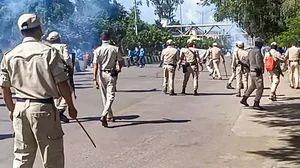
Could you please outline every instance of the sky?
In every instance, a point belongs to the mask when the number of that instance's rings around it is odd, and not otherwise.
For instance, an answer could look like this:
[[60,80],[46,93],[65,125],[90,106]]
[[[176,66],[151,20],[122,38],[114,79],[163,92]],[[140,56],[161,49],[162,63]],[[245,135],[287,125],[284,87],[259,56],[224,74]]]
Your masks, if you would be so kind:
[[[216,23],[213,18],[213,15],[215,11],[213,6],[208,6],[202,7],[197,5],[197,3],[201,0],[184,0],[184,2],[182,5],[182,20],[183,24],[189,24],[193,22],[197,24],[202,24],[202,19],[203,19],[203,24],[207,24]],[[143,5],[139,7],[141,11],[141,19],[149,23],[154,23],[154,20],[159,18],[154,14],[155,7],[151,6],[149,8],[146,4],[146,0],[141,0],[143,1]],[[245,37],[240,33],[242,33],[240,29],[236,26],[233,27],[233,29],[230,25],[229,27],[221,27],[223,28],[231,34],[234,41],[241,40],[247,43]],[[119,0],[118,2],[122,4],[128,9],[133,6],[133,4],[134,0]],[[175,13],[176,15],[176,19],[180,20],[180,12],[179,7],[178,9]],[[203,18],[202,17],[201,13],[203,10],[203,14],[204,12]],[[216,30],[220,30],[217,28],[213,29]],[[230,22],[225,22],[228,23],[232,23]]]

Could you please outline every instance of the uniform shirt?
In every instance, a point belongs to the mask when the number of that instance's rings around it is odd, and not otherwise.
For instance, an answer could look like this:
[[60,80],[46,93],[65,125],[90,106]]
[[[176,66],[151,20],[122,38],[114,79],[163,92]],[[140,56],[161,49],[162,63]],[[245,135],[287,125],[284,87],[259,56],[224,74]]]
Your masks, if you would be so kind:
[[242,63],[250,65],[249,64],[248,52],[246,50],[242,49],[236,48],[234,51],[232,59],[232,66],[234,67],[239,65],[239,63],[238,65],[239,59]]
[[[199,54],[197,52],[196,48],[190,47],[188,48],[182,48],[181,51],[180,55],[180,59],[185,61],[189,63],[197,63],[198,60],[196,60],[197,57],[200,61]],[[194,55],[195,54],[197,55]]]
[[128,57],[133,57],[134,55],[134,51],[132,50],[128,50]]
[[293,46],[292,47],[287,49],[286,54],[285,54],[287,58],[288,59],[292,61],[294,61],[299,60],[300,54],[300,48]]
[[16,97],[21,98],[33,99],[37,99],[56,98],[60,96],[56,84],[64,81],[69,80],[64,70],[64,66],[60,55],[57,50],[40,42],[32,37],[26,37],[21,44],[5,55],[1,63],[1,79],[0,83],[2,87],[11,87],[15,88],[16,92]]
[[221,55],[223,55],[223,54],[221,49],[217,47],[212,47],[210,50],[212,55],[212,59],[220,59]]
[[274,61],[275,59],[276,64],[281,64],[279,63],[284,61],[284,59],[279,51],[274,50],[276,49],[271,49],[270,51],[265,54],[265,58],[264,62],[271,56],[269,55],[273,56]]
[[176,65],[176,64],[178,60],[178,52],[176,48],[168,46],[168,47],[163,50],[161,54],[161,60],[163,60],[163,63],[166,64],[172,64]]
[[54,43],[55,44],[51,44],[51,46],[58,50],[60,54],[62,59],[65,61],[68,66],[73,67],[72,61],[70,57],[68,48],[66,44]]
[[94,52],[94,58],[93,63],[99,65],[99,70],[110,70],[114,68],[115,68],[117,61],[123,61],[122,55],[118,47],[111,45],[110,45],[108,41],[104,41],[101,46],[97,48]]
[[139,51],[139,56],[145,56],[145,49],[144,48],[140,48]]
[[261,48],[260,50],[258,47],[254,47],[256,48],[251,49],[248,54],[250,69],[250,70],[261,69],[263,72],[264,70],[264,61],[263,56],[261,52]]

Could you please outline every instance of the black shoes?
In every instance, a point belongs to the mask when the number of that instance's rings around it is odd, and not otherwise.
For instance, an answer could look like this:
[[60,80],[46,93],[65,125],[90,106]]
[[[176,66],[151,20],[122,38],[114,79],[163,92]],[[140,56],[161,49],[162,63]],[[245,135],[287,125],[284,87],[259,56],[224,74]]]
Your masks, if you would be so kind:
[[175,90],[171,90],[170,92],[170,96],[173,96],[178,95],[173,91]]
[[228,89],[235,89],[235,88],[231,86],[232,85],[228,83],[226,87]]
[[259,105],[261,103],[258,101],[254,101],[253,109],[258,110],[267,110],[264,108]]
[[244,96],[243,95],[242,101],[241,99],[240,103],[247,107],[250,105],[247,103],[247,101],[248,97]]

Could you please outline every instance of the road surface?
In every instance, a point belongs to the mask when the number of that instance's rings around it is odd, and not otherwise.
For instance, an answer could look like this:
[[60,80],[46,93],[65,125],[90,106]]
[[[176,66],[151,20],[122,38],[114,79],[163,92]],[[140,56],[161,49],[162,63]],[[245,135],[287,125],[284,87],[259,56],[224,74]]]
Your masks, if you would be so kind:
[[[190,78],[187,90],[188,95],[180,95],[172,97],[162,94],[162,70],[155,65],[147,65],[147,68],[124,68],[118,81],[118,90],[113,108],[117,120],[114,124],[109,123],[110,128],[103,128],[98,120],[103,108],[101,98],[100,91],[93,88],[92,75],[91,71],[76,73],[75,78],[78,98],[75,102],[79,112],[79,119],[91,135],[97,146],[95,150],[79,126],[74,122],[63,125],[65,141],[66,168],[195,168],[263,168],[300,167],[299,137],[296,130],[299,123],[300,106],[295,95],[300,93],[289,89],[285,79],[279,89],[280,102],[270,103],[266,97],[270,90],[266,90],[262,104],[271,109],[266,112],[258,112],[251,109],[242,107],[239,103],[240,98],[235,97],[235,90],[226,90],[226,80],[213,80],[208,77],[208,72],[200,73],[199,96],[193,96],[192,82]],[[0,168],[12,168],[13,150],[12,127],[7,115],[7,111],[1,97],[0,118]],[[181,92],[182,73],[178,71],[176,77],[175,86],[175,92]],[[41,162],[38,154],[34,168],[41,168]],[[249,99],[251,105],[253,100]]]

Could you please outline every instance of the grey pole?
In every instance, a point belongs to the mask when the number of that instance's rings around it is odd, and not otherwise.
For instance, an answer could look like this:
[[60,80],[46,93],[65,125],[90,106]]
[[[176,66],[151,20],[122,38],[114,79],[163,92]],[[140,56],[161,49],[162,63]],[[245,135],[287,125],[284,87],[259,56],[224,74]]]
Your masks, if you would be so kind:
[[138,34],[137,21],[137,4],[136,0],[134,0],[135,10],[135,32],[137,36]]

